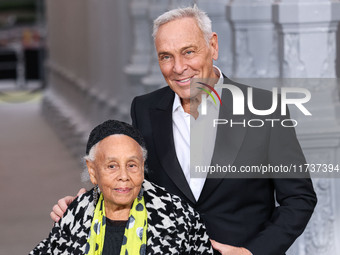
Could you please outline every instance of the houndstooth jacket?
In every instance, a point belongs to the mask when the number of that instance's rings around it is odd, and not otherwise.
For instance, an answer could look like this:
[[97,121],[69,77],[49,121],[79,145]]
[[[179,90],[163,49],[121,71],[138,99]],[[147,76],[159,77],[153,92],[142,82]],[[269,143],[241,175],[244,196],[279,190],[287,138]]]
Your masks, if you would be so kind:
[[[199,214],[195,211],[178,197],[167,192],[162,188],[150,182],[144,180],[143,186],[144,190],[144,196],[148,217],[147,242],[147,254],[170,254],[174,255],[191,254],[213,254],[210,242],[204,225],[200,218]],[[89,231],[90,229],[95,207],[95,202],[93,198],[93,190],[90,191],[78,197],[68,208],[63,217],[59,222],[55,224],[48,238],[40,242],[30,253],[31,255],[44,254],[84,254]]]

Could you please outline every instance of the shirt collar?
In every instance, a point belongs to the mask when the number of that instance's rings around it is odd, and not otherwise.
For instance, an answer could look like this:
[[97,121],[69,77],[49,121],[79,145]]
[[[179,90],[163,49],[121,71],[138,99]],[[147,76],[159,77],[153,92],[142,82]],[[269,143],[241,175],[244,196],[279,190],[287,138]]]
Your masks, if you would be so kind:
[[182,108],[183,110],[182,104],[181,106],[181,102],[179,97],[175,92],[175,96],[173,105],[172,112],[174,112],[180,110]]
[[218,67],[214,65],[213,67],[214,69],[215,74],[219,77],[219,79],[217,83],[218,84],[224,83],[223,82],[223,75],[221,71]]

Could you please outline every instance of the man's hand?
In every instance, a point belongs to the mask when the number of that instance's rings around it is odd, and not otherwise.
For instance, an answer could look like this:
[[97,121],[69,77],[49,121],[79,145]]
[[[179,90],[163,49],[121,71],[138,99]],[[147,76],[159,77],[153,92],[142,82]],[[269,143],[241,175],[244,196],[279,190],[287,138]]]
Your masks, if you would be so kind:
[[76,197],[86,192],[86,190],[85,188],[81,188],[78,192],[76,196],[67,196],[57,201],[59,202],[53,206],[52,210],[53,210],[50,214],[51,219],[55,222],[58,222],[63,215],[67,208],[72,202]]
[[211,239],[210,240],[213,248],[218,251],[223,255],[252,255],[252,253],[248,250],[245,248],[241,247],[237,247],[224,244],[217,242]]

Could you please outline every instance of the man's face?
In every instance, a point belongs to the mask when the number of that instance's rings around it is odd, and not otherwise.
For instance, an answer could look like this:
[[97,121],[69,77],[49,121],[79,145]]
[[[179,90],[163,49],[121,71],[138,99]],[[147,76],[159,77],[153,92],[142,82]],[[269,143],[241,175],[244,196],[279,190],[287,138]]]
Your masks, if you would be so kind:
[[193,78],[214,78],[216,75],[213,70],[213,60],[216,60],[218,56],[218,45],[216,33],[213,33],[208,45],[201,30],[199,28],[194,18],[188,18],[183,18],[169,22],[160,26],[155,38],[155,44],[158,56],[159,64],[162,73],[166,81],[172,90],[182,99],[189,99],[194,95],[190,95],[190,83]]
[[92,162],[87,162],[89,172],[92,183],[97,184],[103,193],[107,215],[109,214],[118,208],[130,208],[134,200],[137,196],[141,188],[142,183],[144,179],[144,162],[142,149],[136,141],[128,136],[124,135],[111,135],[99,142],[97,146],[95,160]]

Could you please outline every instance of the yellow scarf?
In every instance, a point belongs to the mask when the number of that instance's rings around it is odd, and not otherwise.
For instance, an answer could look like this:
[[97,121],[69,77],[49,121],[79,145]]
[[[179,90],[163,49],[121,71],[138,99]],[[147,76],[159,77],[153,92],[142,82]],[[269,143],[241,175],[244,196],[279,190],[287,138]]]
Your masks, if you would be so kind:
[[[131,254],[145,254],[146,248],[146,244],[147,236],[146,238],[147,222],[147,211],[145,207],[144,196],[140,199],[136,198],[133,203],[132,207],[130,211],[129,218],[125,230],[123,240],[121,247],[120,255]],[[102,193],[101,193],[95,210],[85,250],[85,254],[92,255],[101,255],[103,250],[104,243],[105,237],[106,221],[104,200]]]

